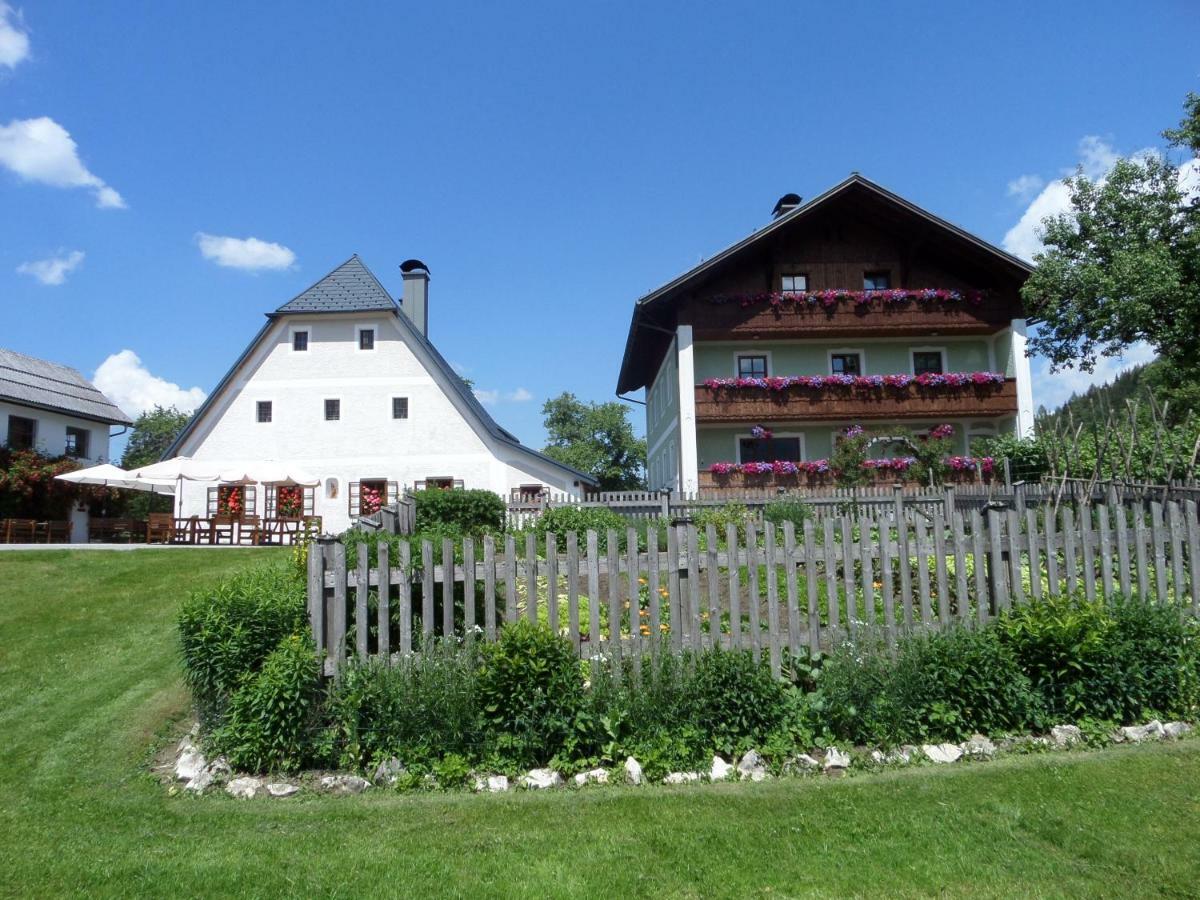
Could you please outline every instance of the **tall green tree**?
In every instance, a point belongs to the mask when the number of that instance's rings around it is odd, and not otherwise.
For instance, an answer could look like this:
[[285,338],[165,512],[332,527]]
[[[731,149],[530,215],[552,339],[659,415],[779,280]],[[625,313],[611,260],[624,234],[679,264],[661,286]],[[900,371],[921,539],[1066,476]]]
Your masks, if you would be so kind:
[[[1043,220],[1045,250],[1034,258],[1038,267],[1022,288],[1022,299],[1043,324],[1030,342],[1031,351],[1048,357],[1055,368],[1071,364],[1090,372],[1099,357],[1115,355],[1134,342],[1145,341],[1188,377],[1200,377],[1200,200],[1184,195],[1176,165],[1164,156],[1150,155],[1118,161],[1104,179],[1093,181],[1080,172],[1065,181],[1073,204],[1070,212]],[[1189,94],[1181,127],[1163,132],[1170,143],[1200,154],[1200,96]]]
[[[142,413],[137,417],[121,460],[121,467],[127,469],[137,468],[158,462],[191,419],[190,415],[173,407],[167,408],[157,406],[152,410]],[[173,498],[159,494],[124,491],[125,514],[137,518],[143,518],[150,512],[167,512],[173,509]]]
[[628,417],[629,408],[620,402],[585,403],[567,391],[545,402],[542,410],[549,439],[543,452],[555,460],[590,474],[597,479],[603,491],[643,489],[647,447],[645,440],[636,437]]
[[172,407],[166,408],[157,405],[154,409],[140,414],[135,421],[121,460],[121,467],[127,469],[142,467],[158,461],[190,421],[190,415]]

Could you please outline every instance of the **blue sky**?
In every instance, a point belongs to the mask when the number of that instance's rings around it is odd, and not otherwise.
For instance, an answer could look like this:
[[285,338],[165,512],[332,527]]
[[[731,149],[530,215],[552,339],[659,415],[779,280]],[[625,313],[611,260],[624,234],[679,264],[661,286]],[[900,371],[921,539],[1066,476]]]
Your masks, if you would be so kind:
[[[790,190],[811,197],[856,170],[983,237],[1019,250],[1031,246],[1037,213],[1056,208],[1055,179],[1081,162],[1100,175],[1113,156],[1162,144],[1157,133],[1179,121],[1185,91],[1200,89],[1195,2],[1014,4],[772,3],[718,6],[681,3],[514,4],[43,2],[0,0],[0,345],[76,366],[90,377],[106,362],[106,381],[126,407],[160,398],[191,402],[212,388],[269,312],[356,251],[396,295],[401,261],[418,256],[431,268],[431,338],[485,395],[496,418],[530,444],[542,443],[541,402],[565,389],[592,401],[612,398],[632,303],[640,295],[767,222],[775,198]],[[1035,400],[1053,405],[1086,377],[1038,378]]]

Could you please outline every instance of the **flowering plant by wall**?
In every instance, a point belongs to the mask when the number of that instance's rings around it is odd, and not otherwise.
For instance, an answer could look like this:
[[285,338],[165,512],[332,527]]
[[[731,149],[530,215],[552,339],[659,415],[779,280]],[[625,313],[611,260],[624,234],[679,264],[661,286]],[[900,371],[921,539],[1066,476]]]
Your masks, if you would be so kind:
[[761,425],[756,425],[751,428],[751,436],[757,440],[770,440],[773,436],[773,431]]
[[219,515],[240,516],[245,510],[244,498],[244,488],[240,485],[221,485],[218,489],[217,511]]
[[276,491],[276,514],[283,518],[299,518],[303,512],[303,489],[295,486],[277,486]]
[[884,389],[905,390],[915,386],[921,388],[951,388],[980,387],[1000,385],[1006,381],[1006,375],[996,372],[977,371],[972,372],[924,373],[920,375],[899,374],[877,375],[859,375],[771,376],[758,378],[736,377],[704,379],[703,385],[714,392],[728,390],[758,390],[780,392],[789,388],[798,387],[815,390],[836,389],[880,390]]
[[360,513],[363,515],[370,515],[379,511],[383,504],[383,494],[379,489],[363,485],[360,490]]
[[984,474],[991,474],[995,467],[995,459],[990,456],[977,457],[967,456],[950,456],[945,461],[946,465],[954,471],[963,472],[975,471],[977,465]]
[[985,297],[985,292],[978,290],[961,290],[938,288],[916,289],[849,290],[845,289],[831,289],[797,292],[763,292],[713,296],[709,302],[720,305],[734,303],[744,308],[760,304],[768,305],[774,309],[816,307],[831,311],[844,303],[862,311],[876,304],[880,309],[915,303],[924,305],[965,303],[977,307]]

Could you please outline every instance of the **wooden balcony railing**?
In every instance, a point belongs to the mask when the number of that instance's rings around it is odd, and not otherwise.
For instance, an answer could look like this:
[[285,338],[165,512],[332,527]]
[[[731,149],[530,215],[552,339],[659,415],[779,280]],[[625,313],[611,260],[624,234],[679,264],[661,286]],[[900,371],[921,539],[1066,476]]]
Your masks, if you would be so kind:
[[781,421],[844,421],[922,419],[1011,416],[1017,414],[1017,396],[1015,379],[1010,378],[999,384],[953,388],[921,388],[913,385],[905,390],[840,388],[815,389],[797,386],[778,391],[758,390],[713,390],[703,385],[695,387],[696,418],[699,423],[767,423]]
[[763,302],[744,307],[736,303],[715,303],[702,299],[693,300],[680,320],[692,322],[696,340],[742,339],[757,336],[764,338],[883,336],[908,336],[992,334],[1010,325],[1012,319],[1023,315],[1019,303],[1012,298],[997,296],[986,298],[978,304],[964,302],[927,304],[911,303],[884,306],[875,303],[864,307],[841,303],[828,310],[819,305],[789,304],[777,308]]

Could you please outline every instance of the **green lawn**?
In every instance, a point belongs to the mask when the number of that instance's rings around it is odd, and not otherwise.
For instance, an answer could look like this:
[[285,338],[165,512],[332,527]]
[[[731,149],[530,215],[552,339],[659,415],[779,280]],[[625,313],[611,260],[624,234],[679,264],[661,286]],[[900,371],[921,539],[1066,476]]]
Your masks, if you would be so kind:
[[375,794],[359,798],[237,802],[225,797],[170,797],[146,772],[156,737],[186,716],[188,699],[180,684],[172,620],[182,592],[258,559],[264,551],[0,552],[0,894],[337,896],[741,896],[749,895],[1195,896],[1200,878],[1200,741],[901,772],[840,781],[792,780],[760,784],[492,796]]

